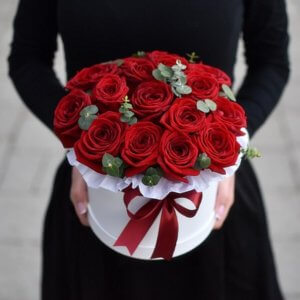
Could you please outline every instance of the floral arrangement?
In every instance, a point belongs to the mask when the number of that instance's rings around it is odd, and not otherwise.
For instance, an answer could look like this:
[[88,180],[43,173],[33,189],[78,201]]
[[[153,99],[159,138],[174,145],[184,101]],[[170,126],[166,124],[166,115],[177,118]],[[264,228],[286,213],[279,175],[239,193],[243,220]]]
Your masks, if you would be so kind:
[[62,98],[55,111],[54,130],[66,149],[74,147],[77,160],[99,173],[124,178],[144,173],[143,183],[148,186],[155,186],[162,176],[170,180],[187,182],[186,176],[196,176],[205,168],[224,175],[224,168],[233,165],[237,160],[241,146],[235,138],[245,134],[241,129],[246,127],[246,117],[243,109],[236,101],[230,88],[231,80],[221,69],[194,62],[195,54],[190,56],[190,61],[177,55],[161,51],[138,52],[135,56],[95,65],[81,70],[65,86],[70,92]]
[[[65,148],[69,150],[68,157],[71,164],[79,167],[89,185],[94,188],[102,187],[112,191],[125,191],[124,200],[128,214],[132,219],[115,245],[126,245],[132,254],[159,212],[163,210],[160,232],[153,257],[171,258],[176,244],[178,228],[175,213],[172,217],[172,225],[164,215],[175,209],[187,216],[191,217],[195,215],[200,204],[202,191],[213,181],[219,180],[233,173],[237,168],[242,156],[259,157],[258,151],[248,148],[247,125],[244,109],[237,103],[231,88],[231,80],[227,74],[218,68],[196,62],[197,56],[194,52],[185,57],[158,50],[150,52],[139,51],[132,56],[94,65],[81,70],[66,83],[68,94],[61,99],[55,111],[54,130]],[[138,195],[151,198],[148,204],[134,215],[128,208],[130,202]],[[196,209],[189,212],[174,202],[178,193],[193,202]],[[140,236],[133,238],[142,222],[145,230]],[[132,248],[132,239],[137,240]],[[161,237],[170,236],[170,240]]]

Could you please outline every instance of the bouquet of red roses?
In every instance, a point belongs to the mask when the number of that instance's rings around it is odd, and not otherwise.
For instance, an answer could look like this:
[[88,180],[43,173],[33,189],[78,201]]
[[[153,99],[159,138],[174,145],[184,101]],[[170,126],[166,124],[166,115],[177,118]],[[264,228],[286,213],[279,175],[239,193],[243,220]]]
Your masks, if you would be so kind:
[[[190,218],[195,216],[203,199],[202,192],[213,183],[231,174],[237,169],[242,153],[247,151],[246,117],[243,108],[237,103],[231,88],[231,80],[222,70],[202,63],[194,63],[195,53],[189,54],[189,60],[176,54],[160,51],[145,52],[139,51],[133,56],[91,66],[78,72],[65,86],[70,91],[59,103],[55,112],[54,129],[65,148],[69,149],[68,157],[71,164],[77,166],[92,189],[105,189],[115,192],[122,191],[130,221],[114,245],[125,245],[132,254],[137,248],[161,210],[162,214],[158,236],[152,257],[172,258],[178,237],[178,226],[165,225],[164,217],[167,211],[178,212]],[[128,206],[139,196],[146,197],[148,202],[133,213]],[[189,210],[175,200],[180,196],[188,200],[194,205],[194,209]],[[128,238],[144,227],[134,246],[130,245],[133,238]],[[160,237],[166,233],[169,237],[171,231],[175,232],[166,245]],[[152,216],[146,225],[142,223],[151,211]]]

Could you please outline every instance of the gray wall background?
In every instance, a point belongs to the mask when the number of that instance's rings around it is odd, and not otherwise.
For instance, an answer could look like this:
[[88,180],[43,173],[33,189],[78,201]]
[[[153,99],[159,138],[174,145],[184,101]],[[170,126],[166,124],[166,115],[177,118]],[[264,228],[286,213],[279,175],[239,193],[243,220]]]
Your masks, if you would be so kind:
[[[27,110],[21,102],[7,77],[7,65],[6,60],[12,33],[12,21],[18,0],[0,0],[0,118],[1,122],[0,131],[0,290],[0,300],[35,300],[39,298],[40,266],[41,261],[40,250],[42,223],[55,170],[64,152],[58,140],[34,117]],[[300,300],[300,283],[299,278],[300,261],[299,257],[300,249],[300,138],[299,130],[300,99],[300,4],[299,0],[288,0],[288,6],[290,19],[292,75],[290,82],[279,105],[264,126],[257,134],[253,140],[252,144],[258,147],[263,154],[263,158],[254,161],[255,168],[258,174],[264,193],[270,228],[279,275],[283,290],[288,300]],[[241,81],[245,70],[241,47],[239,53],[236,71],[237,86]],[[56,61],[56,70],[64,82],[64,65],[61,46]]]

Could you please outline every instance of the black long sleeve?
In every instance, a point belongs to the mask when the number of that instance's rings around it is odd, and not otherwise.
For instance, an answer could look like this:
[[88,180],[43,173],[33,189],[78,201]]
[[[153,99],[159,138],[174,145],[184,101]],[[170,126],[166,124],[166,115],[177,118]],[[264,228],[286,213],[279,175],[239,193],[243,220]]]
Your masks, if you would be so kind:
[[288,49],[289,37],[287,29],[288,23],[286,8],[284,0],[268,0],[260,1],[246,0],[243,35],[245,44],[245,55],[248,68],[246,76],[237,96],[239,102],[244,108],[248,118],[248,130],[251,136],[262,125],[276,105],[287,82],[289,75],[289,68]]
[[16,16],[14,22],[14,30],[13,41],[11,45],[11,52],[8,59],[9,65],[9,74],[21,98],[32,112],[47,126],[52,130],[53,124],[53,113],[56,106],[61,97],[65,94],[65,91],[55,74],[53,68],[53,64],[54,54],[57,48],[56,1],[50,0],[45,1],[35,0],[21,0],[19,4]]
[[[275,106],[279,99],[289,76],[287,18],[285,0],[245,0],[238,5],[227,1],[216,1],[212,4],[201,1],[182,3],[167,0],[159,1],[154,5],[148,1],[142,2],[134,0],[125,3],[120,0],[115,0],[106,4],[94,1],[88,4],[64,0],[20,0],[14,23],[14,33],[9,60],[9,73],[23,101],[43,123],[52,129],[53,112],[58,101],[65,93],[53,70],[53,59],[56,48],[57,33],[61,34],[64,44],[68,75],[72,75],[81,68],[102,61],[128,55],[140,49],[144,50],[163,49],[183,54],[193,49],[201,55],[201,61],[221,68],[232,74],[238,40],[242,31],[245,42],[245,52],[248,69],[245,79],[238,93],[238,101],[245,108],[248,118],[250,136],[261,126]],[[164,28],[154,18],[163,18],[167,10],[170,15],[169,19],[164,19]],[[180,19],[176,18],[182,11],[184,17]],[[178,43],[176,36],[184,37]],[[171,28],[177,28],[172,34]],[[168,10],[172,3],[172,11]]]

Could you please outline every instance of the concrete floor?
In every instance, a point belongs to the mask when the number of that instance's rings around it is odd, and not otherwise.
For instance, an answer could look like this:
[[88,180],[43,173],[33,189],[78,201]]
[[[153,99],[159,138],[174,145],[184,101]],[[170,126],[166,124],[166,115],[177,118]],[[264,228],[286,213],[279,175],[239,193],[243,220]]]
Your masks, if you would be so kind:
[[[1,125],[0,130],[0,287],[0,300],[35,300],[39,299],[40,249],[42,224],[55,169],[63,155],[62,147],[56,138],[34,117],[27,110],[21,102],[7,77],[7,68],[6,59],[8,54],[12,31],[11,23],[17,4],[16,0],[0,0],[0,89],[1,93],[0,112]],[[300,18],[300,0],[288,0],[292,41],[291,48],[291,54],[293,73],[288,87],[281,102],[265,125],[257,134],[253,140],[252,144],[258,147],[263,154],[263,158],[254,162],[265,196],[271,234],[282,287],[287,300],[300,300],[300,279],[299,275],[300,263],[299,255],[300,249],[300,144],[299,126],[300,104],[299,98],[300,92]],[[241,54],[238,59],[236,79],[240,82],[245,68]],[[64,66],[61,51],[57,58],[56,68],[59,74],[63,74]]]

